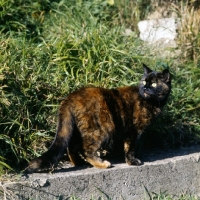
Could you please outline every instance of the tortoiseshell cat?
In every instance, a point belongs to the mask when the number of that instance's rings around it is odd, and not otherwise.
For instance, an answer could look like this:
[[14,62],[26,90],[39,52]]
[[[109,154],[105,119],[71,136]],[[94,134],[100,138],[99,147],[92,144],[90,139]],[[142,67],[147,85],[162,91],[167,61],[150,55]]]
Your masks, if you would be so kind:
[[98,151],[101,149],[105,149],[109,146],[111,148],[116,139],[120,140],[124,146],[125,160],[128,165],[140,165],[141,161],[136,157],[137,141],[144,130],[159,113],[161,113],[161,109],[165,104],[170,93],[171,87],[170,73],[167,68],[161,72],[153,71],[145,65],[143,64],[144,70],[144,74],[140,82],[139,86],[132,86],[122,87],[115,89],[107,89],[95,87],[90,87],[82,88],[72,93],[62,102],[59,110],[59,114],[57,132],[53,143],[47,152],[41,156],[32,160],[29,164],[28,171],[33,171],[56,164],[66,151],[66,149],[71,162],[75,165],[80,165],[83,161],[82,157],[89,163],[95,167],[100,168],[109,168],[112,164],[98,156]]

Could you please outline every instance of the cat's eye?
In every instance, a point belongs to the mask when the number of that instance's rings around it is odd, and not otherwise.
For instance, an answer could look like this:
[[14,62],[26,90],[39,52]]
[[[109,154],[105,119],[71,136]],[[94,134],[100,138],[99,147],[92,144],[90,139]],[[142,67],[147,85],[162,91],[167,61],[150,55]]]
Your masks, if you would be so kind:
[[143,80],[142,83],[144,85],[146,85],[146,81]]
[[152,83],[152,87],[156,87],[158,85],[156,83]]

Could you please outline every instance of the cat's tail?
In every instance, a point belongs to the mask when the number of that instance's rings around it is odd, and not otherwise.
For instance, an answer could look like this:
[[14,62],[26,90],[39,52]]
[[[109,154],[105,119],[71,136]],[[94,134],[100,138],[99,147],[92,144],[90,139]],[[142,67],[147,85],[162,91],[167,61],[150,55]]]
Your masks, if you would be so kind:
[[54,167],[54,165],[58,163],[59,159],[63,156],[64,153],[67,149],[70,139],[72,135],[74,124],[74,122],[72,114],[70,113],[70,109],[65,109],[64,111],[60,109],[57,131],[54,141],[47,152],[46,152],[39,157],[34,159],[31,161],[30,162],[26,170],[26,172],[32,172],[37,171],[40,169],[48,168],[50,167]]

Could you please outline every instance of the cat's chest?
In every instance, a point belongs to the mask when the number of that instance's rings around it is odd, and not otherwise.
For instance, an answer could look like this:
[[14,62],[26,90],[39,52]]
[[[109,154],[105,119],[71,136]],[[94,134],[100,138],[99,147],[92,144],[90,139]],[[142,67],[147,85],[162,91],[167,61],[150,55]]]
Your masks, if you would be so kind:
[[139,107],[135,108],[133,115],[133,123],[138,132],[143,132],[143,131],[151,122],[155,117],[159,115],[161,111],[160,108],[147,106],[137,106]]

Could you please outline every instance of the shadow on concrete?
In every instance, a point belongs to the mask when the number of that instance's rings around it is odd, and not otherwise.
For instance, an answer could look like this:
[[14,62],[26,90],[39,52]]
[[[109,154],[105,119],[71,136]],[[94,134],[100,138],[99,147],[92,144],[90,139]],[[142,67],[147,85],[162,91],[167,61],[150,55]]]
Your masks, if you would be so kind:
[[[158,149],[148,150],[150,151],[144,150],[144,152],[142,154],[141,158],[142,164],[145,164],[145,162],[155,162],[155,161],[167,159],[179,156],[183,156],[188,155],[194,153],[200,152],[200,144],[196,144],[198,145],[193,145],[185,147],[181,147],[176,149],[172,149],[166,150]],[[67,161],[60,167],[56,168],[53,170],[42,170],[34,173],[52,173],[54,174],[66,172],[74,172],[84,170],[88,168],[94,168],[89,163],[85,163],[85,165],[81,166],[75,166],[71,165],[69,161]],[[109,161],[113,165],[121,164],[125,163],[125,160],[123,155],[118,155],[120,156],[115,155],[107,158],[105,156],[105,159]],[[29,174],[24,174],[24,175],[27,179],[29,176]],[[114,166],[113,166],[110,168],[114,168]]]
[[154,162],[158,160],[162,160],[171,158],[179,156],[185,156],[191,154],[200,152],[200,145],[198,144],[194,145],[188,146],[185,147],[182,147],[175,149],[164,150],[158,149],[150,151],[145,151],[142,156],[143,163],[144,162]]
[[[164,150],[160,149],[156,149],[149,151],[145,150],[142,154],[141,158],[142,164],[145,164],[145,162],[155,162],[155,161],[167,159],[180,156],[185,156],[191,154],[200,152],[200,144],[195,144],[197,145],[185,146],[187,147],[182,147],[175,149]],[[67,164],[71,166],[69,168],[65,168],[59,169],[54,171],[54,173],[67,172],[77,171],[89,168],[93,168],[92,167],[91,165],[86,163],[84,166],[80,166],[78,167]],[[120,155],[117,159],[115,154],[115,157],[107,158],[104,159],[108,160],[113,165],[122,164],[126,162],[125,161],[124,156]],[[112,166],[112,167],[113,168],[115,166]]]

